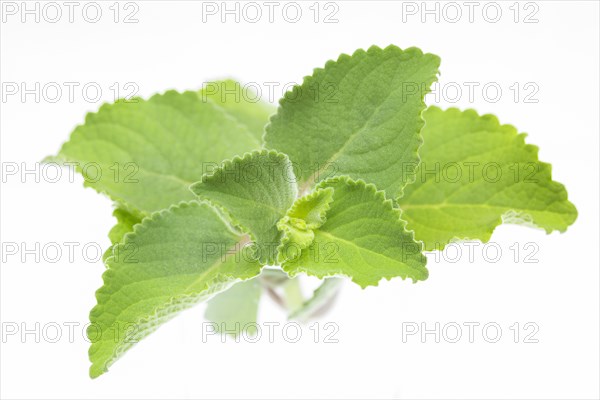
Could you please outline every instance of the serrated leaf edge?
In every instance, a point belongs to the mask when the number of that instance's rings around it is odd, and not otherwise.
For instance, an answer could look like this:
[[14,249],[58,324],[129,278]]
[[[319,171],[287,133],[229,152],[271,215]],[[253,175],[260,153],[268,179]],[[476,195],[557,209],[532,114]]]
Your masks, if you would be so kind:
[[[327,189],[331,189],[330,199],[320,211],[318,215],[323,222],[317,226],[307,224],[307,228],[313,231],[323,225],[327,221],[326,214],[330,207],[330,205],[333,200],[333,188],[319,188],[300,198],[295,201],[284,217],[288,216],[296,211],[301,201],[309,201],[319,196],[321,192],[327,191]],[[279,263],[283,263],[287,260],[282,256],[284,248],[291,242],[290,230],[284,225],[279,225],[283,218],[277,223],[277,228],[282,233],[280,245],[276,248],[276,258]]]
[[[425,53],[420,49],[416,47],[409,47],[404,50],[397,46],[390,44],[384,48],[374,45],[370,46],[367,50],[361,49],[357,49],[350,55],[346,53],[340,54],[336,60],[332,59],[328,60],[323,67],[314,68],[312,74],[304,76],[302,81],[299,85],[295,85],[282,96],[278,103],[276,112],[269,117],[269,121],[264,128],[262,139],[263,146],[267,147],[267,138],[272,124],[280,118],[280,111],[283,107],[288,96],[293,98],[297,98],[299,90],[305,85],[310,85],[316,78],[320,74],[333,65],[351,61],[353,57],[388,51],[396,51],[400,54],[409,54],[414,57],[430,57],[436,60],[438,72],[431,84],[437,81],[437,75],[439,75],[439,65],[442,63],[440,57],[431,53]],[[420,100],[421,112],[417,117],[417,130],[418,142],[416,148],[411,153],[417,161],[417,168],[420,163],[419,151],[423,144],[423,138],[420,133],[426,123],[422,115],[427,108],[424,98],[426,94],[425,92]],[[415,172],[406,174],[407,179],[399,189],[395,197],[402,196],[404,187],[416,181],[416,167]]]
[[[113,102],[103,102],[96,111],[86,113],[83,123],[75,126],[71,132],[68,139],[62,143],[59,150],[55,156],[46,156],[42,162],[51,162],[64,163],[69,161],[65,156],[61,154],[64,148],[73,140],[77,141],[82,134],[80,129],[88,124],[95,124],[94,119],[98,114],[109,112],[114,107],[123,107],[130,103],[149,103],[155,98],[159,98],[175,94],[196,99],[199,104],[207,104],[238,128],[245,131],[250,138],[256,139],[252,134],[246,125],[242,123],[225,109],[219,106],[213,101],[202,101],[197,92],[191,90],[181,91],[170,89],[162,92],[157,93],[146,99],[139,97],[134,97],[125,101],[125,99],[119,99]],[[127,201],[114,195],[109,194],[106,190],[100,188],[88,181],[80,167],[76,165],[75,169],[84,179],[83,186],[87,188],[91,188],[98,193],[106,196],[115,202],[121,204],[127,210],[133,214],[139,215],[142,218],[150,214],[148,211],[138,209],[130,205]],[[263,145],[258,140],[257,145]],[[170,107],[177,111],[179,110],[174,107]]]
[[[363,187],[372,194],[374,194],[376,199],[381,200],[386,208],[396,214],[401,225],[406,233],[411,237],[413,241],[419,245],[421,254],[424,250],[424,243],[414,238],[414,231],[406,229],[407,222],[401,218],[401,210],[394,207],[392,200],[388,198],[383,190],[378,190],[374,184],[368,183],[361,179],[355,180],[347,176],[335,176],[319,182],[314,190],[325,188],[328,183],[339,182],[341,181],[346,183],[350,186]],[[353,276],[341,273],[327,274],[323,274],[308,272],[304,267],[296,267],[296,271],[290,271],[285,268],[285,261],[281,267],[290,277],[294,277],[302,273],[322,279],[334,277],[345,277],[349,278],[363,289],[370,286],[377,287],[383,278],[388,281],[400,277],[403,281],[409,278],[415,283],[422,281],[427,279],[429,273],[424,263],[423,267],[425,270],[425,275],[423,279],[415,279],[407,275],[405,276],[400,275],[396,276],[384,277],[376,283],[364,285],[355,281]]]
[[[249,279],[241,279],[229,274],[225,275],[220,273],[213,280],[206,283],[206,289],[219,284],[228,286],[206,294],[204,291],[196,295],[175,295],[171,297],[171,301],[160,307],[155,308],[154,313],[132,322],[137,329],[136,336],[144,337],[156,330],[162,323],[174,317],[168,310],[178,304],[189,303],[195,304],[199,301],[206,300],[213,295],[224,290],[235,283]],[[121,241],[115,246],[123,246],[129,241],[134,240],[136,236],[148,229],[153,225],[179,209],[205,206],[212,208],[209,203],[193,200],[186,202],[181,202],[159,211],[155,212],[143,219],[141,223],[134,225],[133,231],[126,233]],[[98,342],[91,341],[88,353],[92,365],[90,369],[90,377],[95,378],[108,371],[109,367],[127,350],[136,343],[121,342],[114,348],[112,356],[102,363],[100,373],[95,372],[98,364],[92,360],[93,355],[98,347]],[[95,293],[97,303],[90,312],[90,322],[94,315],[99,315],[105,312],[104,307],[101,303],[101,294],[112,296],[115,292],[102,292],[107,284],[106,279],[117,269],[111,268],[114,255],[110,255],[105,261],[107,268],[102,275],[103,285]],[[224,219],[225,226],[232,234],[237,234]],[[215,213],[218,217],[222,219],[221,215]],[[203,298],[204,294],[208,297]]]
[[[247,152],[240,156],[234,156],[233,158],[222,161],[220,166],[210,173],[204,174],[200,179],[200,180],[190,185],[189,190],[200,199],[210,204],[219,210],[221,214],[225,216],[227,223],[232,225],[233,227],[250,236],[252,242],[256,243],[256,238],[249,228],[239,221],[224,205],[201,193],[196,193],[194,190],[194,186],[203,184],[208,179],[213,178],[218,172],[227,168],[236,163],[242,163],[251,159],[256,156],[274,156],[281,161],[289,163],[290,167],[292,165],[287,155],[276,150],[262,149]],[[291,178],[295,179],[291,167],[289,173],[292,174]],[[268,262],[277,260],[262,260]],[[297,185],[295,187],[297,191]]]
[[[573,206],[574,215],[573,220],[569,225],[575,222],[579,213],[573,203],[568,200],[568,193],[563,183],[552,180],[552,164],[539,160],[539,146],[524,142],[529,134],[520,132],[513,124],[502,124],[497,116],[491,113],[481,114],[472,108],[462,110],[456,107],[450,107],[445,110],[437,106],[431,105],[424,111],[433,111],[439,113],[446,114],[465,115],[472,120],[483,119],[488,119],[498,130],[516,138],[526,151],[531,154],[533,161],[548,169],[550,183],[566,197],[563,199]],[[448,244],[469,241],[480,241],[483,243],[488,243],[497,227],[505,223],[512,223],[504,221],[510,216],[519,216],[520,220],[527,221],[527,226],[533,227],[544,231],[549,234],[556,230],[562,233],[566,232],[567,228],[562,230],[545,228],[536,224],[533,218],[530,214],[513,209],[508,209],[495,220],[495,225],[491,228],[485,227],[485,232],[483,236],[479,238],[454,236],[445,243],[440,243],[441,247],[432,248],[425,251],[443,250]],[[399,208],[402,209],[401,201],[403,194],[402,192],[396,199]]]

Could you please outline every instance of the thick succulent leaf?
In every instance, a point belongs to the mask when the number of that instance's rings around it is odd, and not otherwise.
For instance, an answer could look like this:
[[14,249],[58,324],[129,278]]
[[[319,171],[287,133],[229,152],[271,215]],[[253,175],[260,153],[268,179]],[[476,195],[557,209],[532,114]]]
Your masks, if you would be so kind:
[[249,130],[212,101],[203,101],[197,92],[178,93],[172,90],[145,100],[136,98],[129,102],[122,101],[103,105],[98,112],[88,114],[84,123],[75,129],[68,142],[64,143],[56,159],[78,163],[86,185],[106,194],[129,211],[143,215],[160,210],[183,200],[192,200],[193,196],[188,189],[189,185],[224,159],[261,147],[260,141]]
[[326,278],[314,291],[311,297],[304,302],[301,307],[290,314],[289,318],[301,321],[306,322],[320,313],[329,306],[337,294],[342,283],[343,283],[343,279],[337,278]]
[[259,302],[262,290],[258,277],[250,280],[237,283],[227,290],[216,295],[208,301],[205,313],[205,318],[210,321],[216,324],[215,328],[219,331],[237,336],[244,331],[251,335],[256,333],[256,324]]
[[318,188],[334,188],[333,200],[329,205],[325,223],[314,231],[314,241],[310,246],[302,250],[298,257],[286,260],[281,267],[292,276],[302,272],[320,278],[337,275],[346,275],[362,287],[377,285],[382,278],[390,279],[394,277],[410,278],[414,281],[427,279],[426,258],[422,255],[422,245],[414,241],[412,233],[405,230],[405,222],[401,220],[399,210],[393,208],[391,200],[386,200],[384,191],[377,191],[374,185],[352,180],[344,176],[326,180],[319,184]]
[[268,122],[271,115],[275,113],[276,109],[273,105],[266,102],[261,99],[262,93],[258,93],[254,90],[252,85],[244,85],[238,82],[231,80],[225,80],[206,83],[200,92],[202,101],[211,100],[223,108],[240,123],[246,126],[259,142],[262,142],[264,134],[264,127]]
[[374,184],[391,198],[395,198],[407,182],[413,179],[414,168],[405,168],[418,163],[417,151],[422,141],[419,133],[423,125],[421,114],[425,108],[424,97],[437,77],[440,60],[436,55],[422,53],[419,49],[413,48],[402,50],[392,45],[383,49],[373,46],[366,51],[358,50],[351,56],[342,54],[337,61],[329,61],[323,69],[316,69],[312,76],[306,77],[301,86],[295,86],[280,102],[280,107],[266,128],[266,147],[276,149],[288,155],[297,168],[296,172],[301,184],[301,192],[307,191],[314,183],[329,177],[345,175]]
[[576,208],[567,200],[567,193],[563,185],[552,180],[550,165],[538,160],[538,147],[525,143],[526,134],[520,134],[512,125],[501,125],[494,115],[479,116],[474,110],[461,111],[453,108],[444,111],[436,107],[430,107],[424,114],[426,124],[422,132],[425,142],[420,151],[422,162],[417,171],[417,180],[405,188],[404,196],[397,199],[409,229],[414,230],[416,239],[424,241],[428,250],[441,249],[452,240],[469,238],[488,241],[495,227],[504,222],[534,225],[549,231],[565,231],[577,218]]
[[96,292],[97,304],[90,313],[91,326],[88,330],[88,337],[92,343],[89,353],[91,362],[90,375],[95,378],[107,371],[108,367],[135,343],[152,332],[179,312],[227,288],[235,282],[252,278],[260,273],[260,265],[251,255],[245,246],[249,238],[233,232],[211,206],[193,201],[177,205],[151,215],[135,226],[133,232],[126,234],[122,241],[116,245],[114,255],[106,259],[107,269],[103,275],[104,285]]
[[251,153],[226,161],[212,173],[203,176],[201,181],[194,184],[189,188],[200,198],[206,200],[222,208],[231,218],[234,223],[250,233],[255,242],[259,257],[264,263],[274,263],[276,250],[280,243],[281,235],[276,226],[277,222],[282,218],[293,203],[297,195],[297,187],[291,163],[287,156],[273,151],[262,150]]

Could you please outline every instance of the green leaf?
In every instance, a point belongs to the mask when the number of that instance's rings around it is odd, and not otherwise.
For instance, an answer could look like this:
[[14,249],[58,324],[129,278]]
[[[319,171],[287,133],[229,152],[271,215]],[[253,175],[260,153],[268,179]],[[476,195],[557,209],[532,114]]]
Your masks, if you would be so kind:
[[88,114],[84,124],[77,127],[72,134],[70,140],[63,145],[57,158],[64,161],[76,162],[85,179],[85,185],[107,194],[129,212],[144,215],[157,211],[183,200],[192,200],[193,196],[188,189],[189,185],[199,179],[206,170],[212,169],[222,160],[261,147],[261,142],[249,130],[212,101],[203,101],[197,92],[178,93],[173,90],[153,97],[148,100],[136,99],[103,105],[98,112]]
[[117,219],[117,223],[109,232],[108,236],[112,244],[116,244],[122,240],[126,233],[133,231],[133,227],[137,224],[141,222],[141,219],[121,208],[116,208],[113,212],[113,216]]
[[262,150],[251,153],[226,161],[211,174],[203,176],[201,181],[194,184],[189,188],[200,198],[224,209],[234,223],[250,233],[256,245],[260,260],[266,263],[274,263],[276,250],[280,243],[281,235],[276,226],[277,222],[282,218],[293,203],[297,195],[297,188],[292,166],[287,156],[273,151]]
[[251,335],[256,334],[256,323],[261,292],[261,285],[257,278],[242,282],[237,283],[227,290],[217,295],[208,301],[205,313],[205,318],[210,321],[215,322],[217,331],[229,333],[237,336],[244,331]]
[[312,296],[302,304],[302,306],[290,314],[289,318],[301,321],[306,322],[311,318],[323,311],[334,299],[338,292],[343,280],[338,278],[326,278],[314,291]]
[[135,226],[133,232],[126,234],[122,241],[116,245],[113,255],[106,260],[107,269],[103,275],[104,285],[96,292],[97,304],[90,314],[91,325],[88,330],[88,337],[92,343],[89,353],[91,363],[90,376],[96,377],[106,372],[109,366],[134,344],[152,332],[179,312],[227,288],[235,282],[252,278],[260,273],[260,264],[246,251],[249,238],[233,232],[213,208],[204,203],[190,202],[177,205],[151,215]]
[[296,201],[291,208],[282,219],[278,221],[277,227],[282,233],[281,243],[277,250],[279,262],[283,262],[287,258],[296,258],[301,250],[306,248],[314,241],[314,230],[324,224],[326,220],[326,212],[330,209],[330,204],[333,200],[334,188],[325,188],[316,190],[308,195]]
[[330,204],[333,200],[334,189],[330,187],[318,189],[306,196],[296,201],[287,213],[288,217],[293,220],[303,220],[308,229],[315,229],[323,225],[326,220],[326,213],[330,208]]
[[295,165],[303,194],[315,183],[329,177],[345,175],[374,184],[380,189],[385,190],[390,198],[396,198],[406,183],[414,180],[414,168],[406,171],[406,164],[416,165],[419,159],[417,153],[422,141],[419,133],[424,123],[420,113],[425,109],[424,97],[437,77],[440,60],[436,55],[424,54],[419,49],[413,48],[402,50],[392,45],[383,49],[373,46],[366,51],[358,50],[351,56],[342,54],[337,61],[329,61],[323,69],[316,69],[312,76],[306,77],[302,85],[294,87],[281,101],[277,114],[272,117],[265,134],[266,147],[276,149],[288,155]]
[[126,233],[133,231],[133,227],[137,224],[141,222],[141,218],[137,217],[126,210],[121,208],[116,208],[113,213],[113,216],[117,219],[117,223],[109,232],[108,236],[113,246],[110,247],[104,252],[103,257],[103,262],[112,254],[114,245],[118,243],[122,240]]
[[336,275],[346,275],[363,288],[370,285],[376,286],[382,278],[390,279],[394,277],[410,278],[414,281],[427,279],[426,259],[421,252],[421,245],[414,241],[412,233],[405,230],[405,222],[401,220],[399,210],[393,208],[391,200],[386,200],[384,191],[377,191],[374,185],[352,180],[345,177],[336,177],[322,182],[317,188],[334,188],[333,200],[330,204],[325,223],[314,231],[314,241],[309,247],[301,251],[299,257],[286,260],[282,265],[283,269],[292,276],[303,273],[321,278]]
[[495,227],[503,222],[531,224],[545,229],[548,233],[554,230],[563,231],[576,220],[577,214],[576,208],[567,200],[567,193],[563,185],[552,180],[551,165],[538,161],[538,147],[525,143],[526,134],[520,134],[512,125],[501,125],[494,115],[479,116],[474,110],[461,111],[453,108],[444,111],[436,107],[430,107],[424,114],[426,125],[422,132],[425,142],[420,152],[423,161],[417,170],[417,180],[405,188],[404,195],[398,201],[408,228],[414,230],[416,239],[424,241],[428,250],[440,249],[455,239],[477,239],[488,242]]
[[264,134],[264,127],[268,123],[270,115],[274,114],[276,110],[274,106],[261,100],[261,93],[257,93],[250,84],[244,85],[238,82],[231,80],[224,80],[207,83],[200,92],[201,99],[213,101],[220,106],[241,124],[246,126],[259,142],[262,142]]

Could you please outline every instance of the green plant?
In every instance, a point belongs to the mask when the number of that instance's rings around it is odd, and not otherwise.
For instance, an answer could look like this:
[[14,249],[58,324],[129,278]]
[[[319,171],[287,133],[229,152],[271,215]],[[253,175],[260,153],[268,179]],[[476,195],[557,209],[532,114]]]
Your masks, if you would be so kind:
[[[97,304],[90,314],[90,376],[99,377],[130,346],[182,310],[208,299],[207,318],[228,324],[255,322],[260,291],[284,286],[283,301],[293,318],[306,319],[330,299],[342,275],[364,287],[395,277],[420,281],[429,277],[423,250],[440,249],[453,240],[468,238],[488,241],[495,227],[503,222],[526,223],[549,231],[564,231],[578,216],[562,184],[552,181],[550,165],[538,161],[537,152],[513,126],[500,124],[495,116],[426,106],[423,98],[438,75],[439,58],[414,48],[403,50],[391,45],[384,49],[373,47],[330,61],[285,95],[277,109],[243,95],[241,86],[234,81],[213,82],[197,92],[167,92],[147,99],[120,100],[88,115],[53,159],[77,164],[86,184],[114,200],[117,225],[108,233],[113,246],[105,255],[104,285],[96,292]],[[325,279],[310,300],[299,298],[296,275],[301,273]],[[469,165],[469,172],[448,178],[448,166]],[[496,166],[493,180],[480,177],[482,167]],[[222,96],[237,90],[237,96]]]

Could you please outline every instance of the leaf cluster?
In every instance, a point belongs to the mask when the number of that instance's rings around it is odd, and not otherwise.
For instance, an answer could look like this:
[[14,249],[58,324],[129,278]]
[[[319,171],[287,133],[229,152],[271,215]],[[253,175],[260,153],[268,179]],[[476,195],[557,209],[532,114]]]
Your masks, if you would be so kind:
[[[550,165],[538,160],[537,147],[525,143],[525,135],[491,115],[480,115],[472,110],[427,108],[423,98],[438,75],[440,59],[415,48],[373,47],[328,62],[286,93],[276,109],[252,96],[235,80],[214,82],[197,91],[170,91],[148,98],[114,102],[88,115],[53,159],[79,164],[86,185],[113,199],[117,224],[108,234],[113,245],[105,255],[104,285],[96,292],[97,304],[90,313],[91,377],[102,375],[127,349],[181,311],[208,299],[207,319],[252,334],[261,292],[281,285],[296,285],[298,273],[325,279],[309,300],[289,301],[291,317],[305,320],[332,297],[341,277],[346,277],[362,287],[376,286],[381,279],[408,278],[415,282],[427,279],[425,250],[440,249],[452,241],[466,239],[489,240],[494,228],[503,222],[523,223],[561,232],[574,222],[578,212],[568,200],[564,186],[552,180]],[[87,163],[95,163],[104,173],[100,178],[88,175]],[[330,95],[321,95],[325,87]]]

